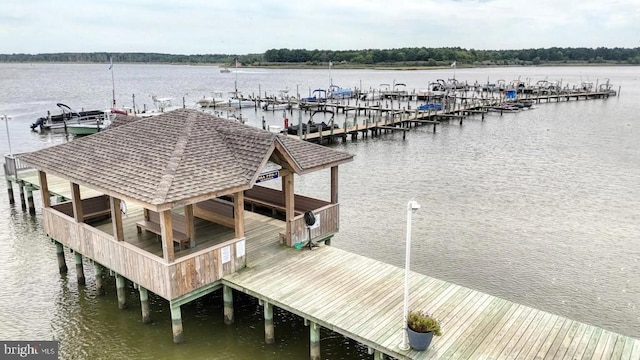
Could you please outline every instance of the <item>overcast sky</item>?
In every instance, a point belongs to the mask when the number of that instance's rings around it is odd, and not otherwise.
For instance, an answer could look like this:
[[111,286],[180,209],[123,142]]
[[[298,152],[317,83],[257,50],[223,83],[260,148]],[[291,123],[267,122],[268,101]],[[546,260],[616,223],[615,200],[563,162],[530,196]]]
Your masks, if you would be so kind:
[[0,0],[0,53],[101,52],[155,52],[177,54],[237,54],[260,53],[273,48],[342,50],[357,49],[386,49],[406,47],[460,47],[470,49],[511,49],[559,47],[640,47],[640,0],[348,0],[296,1],[284,0]]

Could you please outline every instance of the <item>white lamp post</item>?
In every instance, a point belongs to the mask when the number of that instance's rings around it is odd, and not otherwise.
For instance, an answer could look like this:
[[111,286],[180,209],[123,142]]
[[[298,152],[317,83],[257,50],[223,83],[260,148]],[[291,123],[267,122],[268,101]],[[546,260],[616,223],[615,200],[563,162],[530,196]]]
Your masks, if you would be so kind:
[[411,226],[412,214],[420,208],[420,206],[416,201],[412,200],[407,203],[407,219],[406,242],[405,268],[404,289],[403,323],[402,334],[402,343],[398,346],[402,350],[409,350],[410,347],[408,343],[407,321],[408,311],[408,300],[409,280],[410,260],[411,238]]
[[11,147],[9,131],[8,122],[9,119],[11,119],[11,116],[4,115],[2,116],[5,122],[6,128],[7,137],[9,150],[9,155],[12,155],[12,151]]

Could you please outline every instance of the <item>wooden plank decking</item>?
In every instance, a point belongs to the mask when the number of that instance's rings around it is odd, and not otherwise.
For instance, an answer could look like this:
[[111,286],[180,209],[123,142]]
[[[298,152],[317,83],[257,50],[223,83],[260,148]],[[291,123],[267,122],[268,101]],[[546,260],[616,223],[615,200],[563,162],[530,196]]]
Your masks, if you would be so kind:
[[288,250],[267,261],[263,256],[258,263],[255,258],[248,259],[247,268],[223,278],[224,284],[270,303],[391,356],[403,359],[640,359],[640,340],[628,337],[522,305],[417,273],[410,273],[410,309],[427,309],[443,322],[443,336],[435,338],[426,352],[402,351],[397,347],[401,342],[404,270],[381,262],[329,246],[324,246],[313,250]]

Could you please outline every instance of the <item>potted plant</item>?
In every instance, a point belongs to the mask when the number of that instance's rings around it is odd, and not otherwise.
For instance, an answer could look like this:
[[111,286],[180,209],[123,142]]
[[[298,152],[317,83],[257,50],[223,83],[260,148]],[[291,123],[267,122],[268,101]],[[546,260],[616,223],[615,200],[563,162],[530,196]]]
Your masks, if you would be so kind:
[[421,351],[426,350],[430,344],[433,336],[442,336],[440,323],[437,319],[425,312],[421,311],[411,311],[408,315],[407,320],[409,344],[414,350]]

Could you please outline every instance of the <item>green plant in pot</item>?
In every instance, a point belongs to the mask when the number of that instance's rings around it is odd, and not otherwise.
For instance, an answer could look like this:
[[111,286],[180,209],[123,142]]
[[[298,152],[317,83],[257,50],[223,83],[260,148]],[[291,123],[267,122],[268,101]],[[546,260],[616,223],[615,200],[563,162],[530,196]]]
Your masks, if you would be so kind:
[[407,320],[409,344],[415,350],[422,351],[427,349],[431,342],[433,336],[442,336],[440,321],[427,313],[422,311],[411,311],[408,315]]

